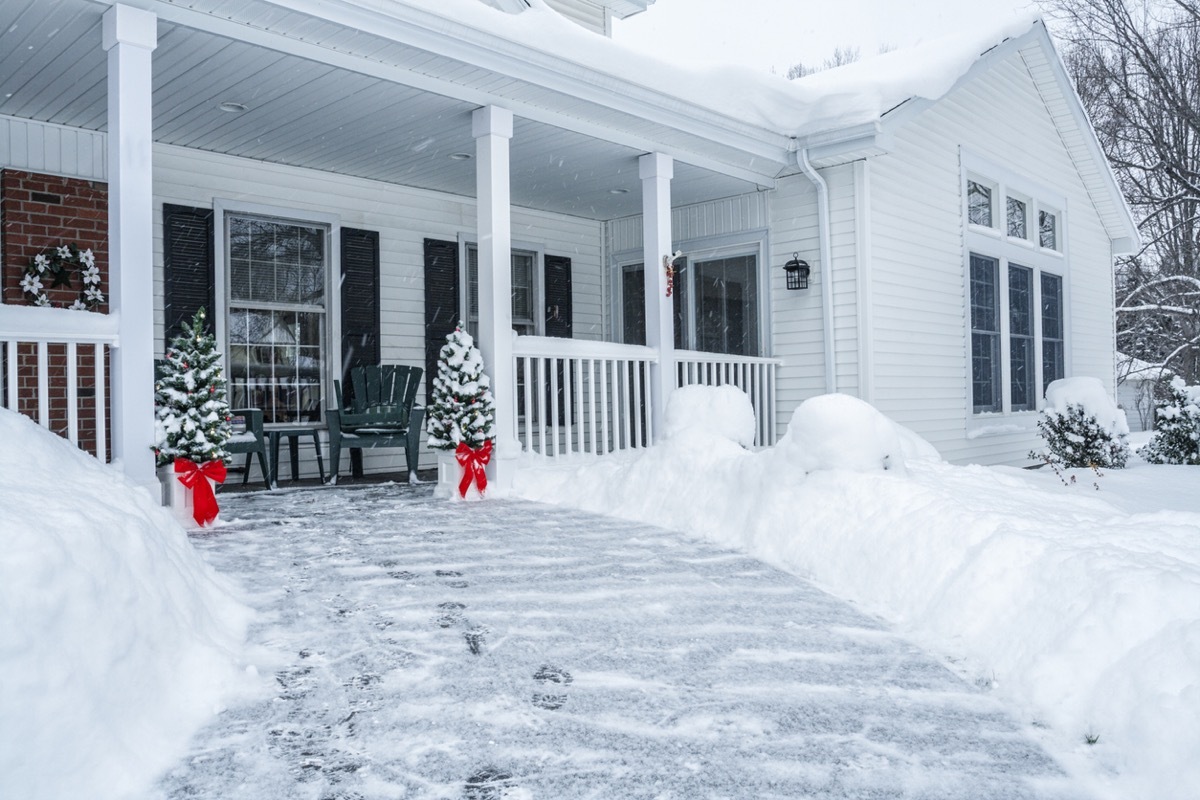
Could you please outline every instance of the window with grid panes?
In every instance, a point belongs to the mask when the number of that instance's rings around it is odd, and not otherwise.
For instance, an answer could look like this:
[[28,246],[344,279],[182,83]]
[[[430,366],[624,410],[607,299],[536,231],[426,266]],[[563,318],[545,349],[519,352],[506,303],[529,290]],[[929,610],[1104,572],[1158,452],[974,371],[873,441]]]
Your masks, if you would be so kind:
[[326,361],[326,285],[328,270],[328,229],[325,225],[231,213],[225,219],[229,282],[228,351],[230,396],[232,407],[255,407],[263,410],[265,423],[317,423],[321,420],[322,384]]
[[[514,250],[511,255],[512,269],[512,329],[522,335],[537,335],[537,326],[535,311],[537,304],[537,287],[536,280],[538,257],[536,251]],[[478,337],[479,306],[478,274],[479,262],[477,244],[467,244],[468,330],[473,337]]]

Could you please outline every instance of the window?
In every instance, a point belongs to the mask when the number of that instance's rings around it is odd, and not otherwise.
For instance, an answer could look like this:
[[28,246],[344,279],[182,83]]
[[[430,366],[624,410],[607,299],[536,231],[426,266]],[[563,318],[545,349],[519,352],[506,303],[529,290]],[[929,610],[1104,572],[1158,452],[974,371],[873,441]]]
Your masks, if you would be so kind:
[[[512,268],[512,329],[522,335],[535,335],[538,331],[535,309],[539,307],[537,299],[536,265],[541,261],[536,251],[514,250],[511,256]],[[467,244],[468,330],[474,338],[478,336],[479,309],[478,304],[478,272],[479,264],[477,244]]]
[[[1066,200],[1003,167],[964,154],[961,190],[965,197],[966,286],[969,321],[968,349],[970,406],[974,414],[1036,412],[1047,384],[1066,373],[1064,269],[1064,244],[1059,234]],[[999,199],[1003,199],[1003,220],[997,219]]]
[[1000,388],[1001,381],[1000,364],[1000,314],[998,290],[997,259],[972,254],[970,258],[971,359],[972,400],[975,413],[988,412],[997,412],[1001,410]]
[[759,352],[757,278],[756,257],[752,255],[693,262],[691,266],[693,273],[690,281],[682,281],[680,300],[686,307],[689,293],[695,294],[691,305],[691,325],[684,342],[685,348],[704,352],[751,356],[757,356]]
[[968,220],[972,224],[988,227],[993,227],[992,199],[993,195],[991,187],[974,180],[968,180],[967,186],[968,208]]
[[1009,283],[1009,351],[1010,373],[1010,406],[1013,411],[1036,410],[1036,377],[1034,355],[1034,342],[1033,269],[1010,263],[1008,271]]
[[1039,243],[1041,247],[1051,250],[1058,250],[1057,222],[1057,214],[1046,210],[1039,210]]
[[1062,277],[1044,272],[1041,276],[1042,340],[1042,354],[1043,386],[1048,386],[1051,382],[1065,377],[1064,335]]
[[262,408],[266,423],[318,423],[321,418],[323,374],[326,361],[326,292],[329,229],[324,225],[255,216],[228,214],[225,220],[229,287],[228,335],[231,405]]
[[1021,199],[1010,196],[1007,199],[1007,236],[1023,240],[1028,240],[1028,203]]
[[[676,264],[672,305],[676,348],[723,354],[757,356],[761,353],[760,336],[758,258],[755,253],[713,258],[679,259]],[[645,280],[643,264],[624,264],[620,271],[621,281],[618,295],[622,341],[627,344],[645,344]]]
[[645,292],[644,267],[641,263],[624,265],[622,269],[621,292],[622,328],[622,341],[626,344],[644,345],[646,341]]

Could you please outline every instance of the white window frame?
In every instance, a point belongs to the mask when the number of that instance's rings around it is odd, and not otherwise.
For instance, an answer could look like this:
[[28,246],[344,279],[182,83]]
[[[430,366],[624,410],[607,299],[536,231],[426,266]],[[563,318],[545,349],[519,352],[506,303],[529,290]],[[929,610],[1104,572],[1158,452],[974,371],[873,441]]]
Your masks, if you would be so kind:
[[[964,232],[964,317],[966,366],[965,381],[965,411],[969,431],[981,435],[1012,432],[1014,426],[1032,429],[1045,404],[1044,397],[1041,275],[1046,272],[1061,279],[1062,290],[1063,360],[1064,375],[1071,375],[1070,273],[1067,231],[1068,209],[1066,198],[1005,166],[964,151],[961,155],[961,216]],[[1001,410],[997,412],[975,412],[972,381],[972,328],[970,301],[970,260],[972,254],[996,259],[1000,325],[1000,378]],[[1035,409],[1012,410],[1011,320],[1009,302],[1009,264],[1031,269],[1034,316]],[[970,223],[967,196],[968,179],[992,186],[1001,207],[993,203],[993,228]],[[1009,195],[1026,203],[1028,239],[1008,236],[1007,199]],[[1041,209],[1056,214],[1056,249],[1044,248],[1039,245],[1038,213]]]
[[[769,237],[766,228],[737,233],[679,241],[672,244],[672,251],[682,251],[689,266],[697,262],[752,256],[756,258],[758,318],[757,340],[759,357],[769,357],[771,353],[769,282]],[[615,253],[610,256],[610,311],[613,322],[613,341],[622,341],[624,336],[623,297],[623,279],[625,266],[643,263],[644,253],[640,250]],[[695,283],[688,287],[687,295],[689,302],[685,314],[688,326],[686,341],[695,342]],[[688,279],[694,281],[695,270],[688,270]]]
[[226,221],[228,215],[243,215],[277,219],[281,221],[323,226],[327,231],[328,265],[325,283],[326,311],[325,342],[326,364],[322,380],[322,406],[318,423],[287,423],[285,427],[295,427],[305,424],[321,428],[326,426],[324,411],[333,398],[333,378],[341,374],[340,223],[340,215],[293,208],[253,203],[216,197],[213,201],[214,221],[214,294],[221,306],[220,313],[215,315],[214,331],[221,353],[221,366],[225,375],[231,375],[226,355],[229,351],[228,328],[228,316],[231,305],[231,285],[227,250]]
[[[511,252],[525,252],[534,254],[532,282],[533,292],[534,335],[543,336],[545,328],[545,268],[544,261],[546,248],[545,244],[526,241],[511,240]],[[468,248],[473,247],[478,248],[477,235],[473,232],[459,232],[458,237],[458,260],[460,295],[459,301],[460,305],[459,319],[469,324],[469,277]]]

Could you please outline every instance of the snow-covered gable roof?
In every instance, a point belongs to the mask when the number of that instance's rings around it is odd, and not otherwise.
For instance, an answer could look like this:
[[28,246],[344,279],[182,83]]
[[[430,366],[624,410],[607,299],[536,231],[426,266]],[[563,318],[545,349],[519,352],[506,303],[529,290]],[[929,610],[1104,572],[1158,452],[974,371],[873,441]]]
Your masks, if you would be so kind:
[[[1040,88],[1051,90],[1064,101],[1055,120],[1076,164],[1090,162],[1084,179],[1119,253],[1135,248],[1138,230],[1044,24],[1036,15],[1015,16],[1005,24],[961,32],[791,81],[741,67],[687,68],[669,62],[669,48],[660,59],[582,30],[550,9],[543,0],[520,0],[529,6],[519,14],[499,15],[471,0],[477,15],[456,16],[461,23],[485,30],[528,48],[584,68],[572,77],[623,95],[621,84],[646,90],[650,98],[658,97],[663,109],[662,122],[669,125],[681,102],[688,108],[710,112],[771,134],[787,136],[800,148],[860,139],[908,122],[987,65],[987,60],[1030,46],[1041,49],[1046,70]],[[406,0],[435,14],[450,15],[462,0]]]

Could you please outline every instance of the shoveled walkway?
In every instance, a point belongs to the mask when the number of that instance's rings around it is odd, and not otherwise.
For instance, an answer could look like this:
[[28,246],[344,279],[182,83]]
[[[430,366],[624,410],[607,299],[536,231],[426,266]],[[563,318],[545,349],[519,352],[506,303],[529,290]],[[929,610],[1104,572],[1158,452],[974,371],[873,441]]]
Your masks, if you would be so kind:
[[468,504],[433,501],[425,487],[381,486],[252,494],[224,497],[226,526],[194,540],[209,561],[262,598],[264,614],[251,639],[283,654],[274,697],[225,712],[195,739],[193,752],[159,787],[166,797],[261,800],[431,798],[572,800],[576,798],[1056,798],[1079,797],[1058,767],[997,704],[877,622],[805,582],[744,556],[647,526],[517,501]]

